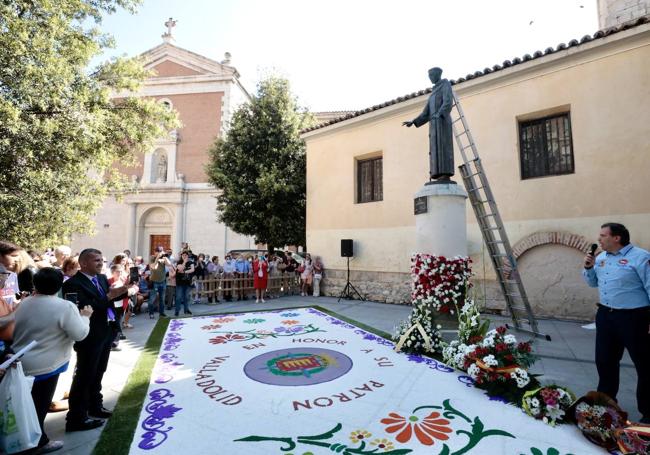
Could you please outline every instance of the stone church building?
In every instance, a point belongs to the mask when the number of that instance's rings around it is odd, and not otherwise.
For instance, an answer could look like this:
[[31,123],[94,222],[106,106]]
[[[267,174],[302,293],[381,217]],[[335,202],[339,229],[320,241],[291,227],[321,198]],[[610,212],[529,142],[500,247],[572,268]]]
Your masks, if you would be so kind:
[[[613,221],[628,225],[635,245],[650,250],[650,47],[650,2],[646,0],[599,0],[600,32],[502,62],[451,81],[465,114],[503,220],[533,309],[537,315],[579,319],[593,319],[598,293],[584,284],[581,275],[583,257],[590,244],[597,240],[601,223]],[[415,247],[414,195],[428,179],[428,128],[404,128],[401,122],[415,118],[421,112],[431,91],[427,89],[333,119],[302,133],[307,145],[307,250],[323,257],[326,270],[324,286],[328,295],[338,295],[346,281],[346,260],[340,256],[340,239],[354,239],[354,257],[350,264],[352,283],[371,300],[401,303],[410,301],[410,259]],[[504,308],[496,278],[473,212],[467,203],[468,252],[473,261],[475,299],[486,308],[497,310]],[[423,84],[428,68],[422,68]],[[456,149],[456,165],[462,163]],[[454,179],[463,185],[458,171]]]
[[160,45],[141,54],[147,68],[156,74],[147,80],[138,96],[152,97],[178,112],[182,126],[165,138],[158,140],[150,152],[139,157],[139,166],[122,170],[137,183],[138,191],[127,195],[120,201],[112,197],[107,198],[95,218],[96,236],[80,236],[73,238],[72,247],[76,252],[88,246],[98,248],[108,257],[128,248],[135,255],[148,256],[157,246],[170,247],[178,253],[182,242],[188,242],[193,251],[222,256],[229,250],[255,248],[254,240],[250,237],[238,235],[216,220],[216,190],[208,184],[204,168],[208,160],[207,151],[217,137],[222,135],[234,110],[250,96],[240,82],[240,74],[230,63],[230,55],[226,53],[224,61],[218,62],[174,45],[170,26]]

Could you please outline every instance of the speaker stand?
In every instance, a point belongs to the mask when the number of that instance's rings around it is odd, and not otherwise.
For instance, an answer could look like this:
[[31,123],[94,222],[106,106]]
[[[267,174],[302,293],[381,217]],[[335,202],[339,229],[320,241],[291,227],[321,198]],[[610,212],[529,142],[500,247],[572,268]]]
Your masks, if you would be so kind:
[[350,283],[350,257],[347,257],[347,279],[346,284],[341,293],[339,297],[337,302],[340,302],[341,299],[344,298],[348,300],[353,300],[356,293],[360,300],[365,301],[365,299],[354,286]]

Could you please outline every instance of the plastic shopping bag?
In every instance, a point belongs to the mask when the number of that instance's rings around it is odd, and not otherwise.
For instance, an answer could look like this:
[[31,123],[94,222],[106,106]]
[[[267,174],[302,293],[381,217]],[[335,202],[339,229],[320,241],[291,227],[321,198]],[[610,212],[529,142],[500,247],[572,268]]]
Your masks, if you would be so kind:
[[27,378],[23,372],[22,366],[19,362],[16,368],[8,368],[0,386],[0,449],[10,454],[36,447],[41,437],[41,432],[35,408],[30,391],[34,382],[32,377]]

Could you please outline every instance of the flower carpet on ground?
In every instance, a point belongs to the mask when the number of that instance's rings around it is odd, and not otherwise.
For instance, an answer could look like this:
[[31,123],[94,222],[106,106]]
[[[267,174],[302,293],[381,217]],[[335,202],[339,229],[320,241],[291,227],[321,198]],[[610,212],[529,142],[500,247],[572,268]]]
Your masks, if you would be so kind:
[[190,449],[192,454],[284,454],[288,455],[327,454],[430,454],[434,455],[487,454],[535,455],[540,454],[578,455],[606,453],[586,440],[575,426],[565,425],[553,427],[531,418],[515,407],[488,398],[467,375],[431,358],[394,352],[394,343],[312,307],[221,316],[207,316],[172,320],[162,342],[129,453],[179,454]]

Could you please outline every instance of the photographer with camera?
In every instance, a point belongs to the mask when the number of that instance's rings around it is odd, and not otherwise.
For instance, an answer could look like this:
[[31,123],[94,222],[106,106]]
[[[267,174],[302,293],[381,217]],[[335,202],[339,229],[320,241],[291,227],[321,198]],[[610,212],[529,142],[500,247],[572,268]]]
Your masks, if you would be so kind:
[[175,312],[175,316],[179,315],[181,304],[183,304],[184,314],[193,314],[189,309],[190,292],[192,281],[192,275],[195,270],[194,262],[190,259],[190,255],[188,251],[183,251],[180,259],[176,267],[176,291]]
[[116,317],[113,302],[118,301],[128,295],[129,289],[126,285],[110,288],[106,276],[101,273],[103,266],[103,259],[101,251],[89,248],[82,251],[79,257],[80,270],[63,284],[63,294],[76,294],[76,300],[80,309],[90,305],[94,311],[90,317],[89,333],[83,340],[75,343],[74,348],[77,354],[77,361],[70,390],[69,403],[69,411],[66,418],[66,431],[84,431],[103,425],[103,419],[111,417],[112,412],[104,408],[101,383],[106,370],[115,333]]
[[151,256],[151,259],[149,267],[150,274],[149,278],[152,284],[152,288],[149,297],[148,310],[150,319],[154,318],[155,306],[156,298],[158,302],[159,317],[167,317],[164,311],[166,287],[167,287],[167,276],[166,269],[167,267],[172,268],[173,266],[162,247],[158,247],[156,254]]

